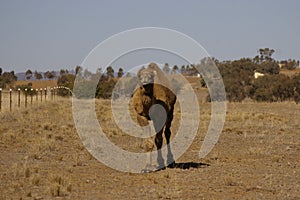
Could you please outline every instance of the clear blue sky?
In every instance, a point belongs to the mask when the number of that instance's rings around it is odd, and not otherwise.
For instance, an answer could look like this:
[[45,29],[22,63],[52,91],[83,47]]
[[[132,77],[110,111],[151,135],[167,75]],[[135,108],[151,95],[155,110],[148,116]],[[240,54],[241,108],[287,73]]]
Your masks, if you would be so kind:
[[5,71],[14,70],[18,72],[28,69],[43,71],[50,69],[73,68],[81,63],[87,54],[100,42],[112,35],[125,30],[139,27],[150,26],[170,28],[184,33],[195,39],[213,56],[221,60],[237,59],[243,57],[254,57],[258,48],[267,47],[275,49],[275,59],[281,60],[290,58],[300,60],[300,1],[294,0],[261,0],[193,1],[189,1],[178,3],[174,1],[145,1],[139,0],[133,1],[51,0],[46,1],[34,0],[19,1],[13,0],[0,0],[0,65]]

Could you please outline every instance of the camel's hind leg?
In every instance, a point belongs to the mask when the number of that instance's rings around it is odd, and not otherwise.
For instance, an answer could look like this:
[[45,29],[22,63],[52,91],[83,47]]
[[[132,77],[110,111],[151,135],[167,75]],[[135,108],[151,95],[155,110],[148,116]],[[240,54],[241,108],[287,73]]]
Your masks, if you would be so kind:
[[164,133],[166,138],[167,148],[168,152],[167,157],[167,161],[168,167],[169,167],[173,168],[175,164],[175,161],[171,150],[170,141],[171,131],[170,129],[173,118],[173,108],[168,115],[167,121],[166,122],[165,129]]
[[[162,156],[162,150],[161,150],[163,142],[163,138],[162,135],[163,129],[161,129],[161,130],[157,132],[155,138],[155,142],[157,149],[157,161],[159,166],[157,167],[160,169],[165,167],[164,160]],[[155,122],[154,123],[155,125]]]

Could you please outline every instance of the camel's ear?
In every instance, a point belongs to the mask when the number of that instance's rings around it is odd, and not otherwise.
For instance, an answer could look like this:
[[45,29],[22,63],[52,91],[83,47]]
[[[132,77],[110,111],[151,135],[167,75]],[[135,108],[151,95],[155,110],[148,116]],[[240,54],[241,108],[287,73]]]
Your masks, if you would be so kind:
[[141,72],[141,71],[140,69],[137,73],[137,77],[140,78]]

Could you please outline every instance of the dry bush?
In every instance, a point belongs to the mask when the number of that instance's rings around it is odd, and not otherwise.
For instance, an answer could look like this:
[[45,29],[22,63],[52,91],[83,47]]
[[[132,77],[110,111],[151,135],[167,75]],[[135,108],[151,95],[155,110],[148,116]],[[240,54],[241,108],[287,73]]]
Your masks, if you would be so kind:
[[68,195],[68,193],[72,191],[72,185],[70,181],[69,177],[68,177],[64,175],[53,175],[51,179],[51,181],[50,192],[53,197],[63,197]]

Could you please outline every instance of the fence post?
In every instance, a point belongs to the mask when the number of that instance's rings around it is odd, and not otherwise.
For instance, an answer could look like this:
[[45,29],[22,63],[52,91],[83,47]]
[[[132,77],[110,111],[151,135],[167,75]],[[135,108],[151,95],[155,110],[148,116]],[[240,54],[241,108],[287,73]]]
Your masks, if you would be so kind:
[[2,88],[0,88],[0,112],[2,108]]
[[31,97],[31,105],[32,107],[33,99],[33,89],[31,87],[31,95],[30,93]]
[[18,106],[20,109],[20,88],[18,88]]
[[25,108],[27,108],[27,88],[25,88]]
[[44,98],[46,102],[47,90],[48,89],[44,88],[44,92],[45,98]]
[[42,103],[42,94],[43,96],[42,92],[42,88],[40,88],[41,101]]
[[12,89],[9,90],[10,96],[10,111],[12,111]]
[[36,89],[36,101],[38,101],[38,89]]

